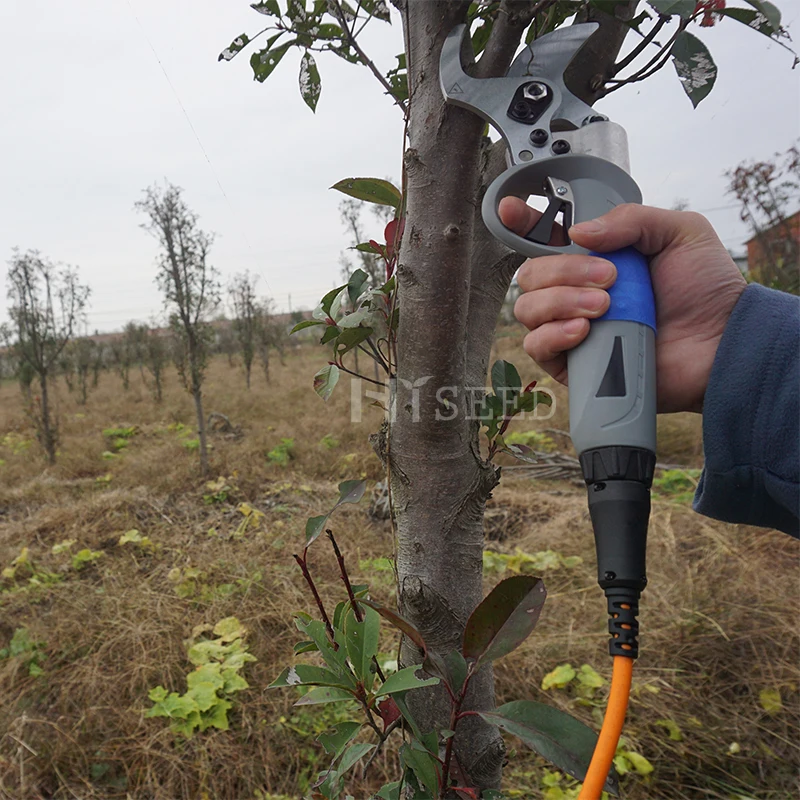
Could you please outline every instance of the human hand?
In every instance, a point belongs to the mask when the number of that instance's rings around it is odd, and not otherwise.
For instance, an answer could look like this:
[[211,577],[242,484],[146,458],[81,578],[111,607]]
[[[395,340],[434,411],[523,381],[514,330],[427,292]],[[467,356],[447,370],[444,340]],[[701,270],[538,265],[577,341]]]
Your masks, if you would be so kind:
[[[571,227],[569,237],[581,247],[598,252],[611,252],[631,245],[650,258],[658,327],[656,342],[658,412],[701,411],[712,364],[728,318],[747,283],[708,221],[699,214],[629,204],[620,206],[598,219]],[[517,279],[523,293],[516,302],[515,315],[530,331],[524,339],[524,349],[541,367],[561,383],[567,385],[567,352],[587,337],[591,319],[599,317],[608,309],[610,299],[606,290],[616,281],[616,267],[606,259],[578,254],[564,254],[530,259],[522,265]],[[499,215],[505,225],[521,236],[530,231],[540,214],[518,198],[508,197],[500,202]]]

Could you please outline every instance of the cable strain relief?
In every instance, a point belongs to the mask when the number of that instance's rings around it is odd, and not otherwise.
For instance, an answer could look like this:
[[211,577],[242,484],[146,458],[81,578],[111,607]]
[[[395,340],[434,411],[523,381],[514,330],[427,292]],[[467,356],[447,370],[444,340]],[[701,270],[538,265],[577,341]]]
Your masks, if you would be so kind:
[[608,630],[610,635],[609,652],[611,656],[622,656],[634,659],[638,658],[638,643],[639,625],[638,621],[640,590],[620,587],[609,587],[605,591],[609,616]]

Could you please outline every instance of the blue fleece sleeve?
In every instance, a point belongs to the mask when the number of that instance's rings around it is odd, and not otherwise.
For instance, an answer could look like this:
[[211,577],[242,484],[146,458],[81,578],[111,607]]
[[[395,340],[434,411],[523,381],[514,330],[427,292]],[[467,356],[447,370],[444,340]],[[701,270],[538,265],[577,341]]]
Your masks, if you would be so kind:
[[694,500],[694,509],[707,516],[730,522],[778,529],[796,537],[800,536],[800,404],[800,298],[752,284],[744,291],[735,307],[724,332],[713,364],[703,408],[703,441],[705,465]]

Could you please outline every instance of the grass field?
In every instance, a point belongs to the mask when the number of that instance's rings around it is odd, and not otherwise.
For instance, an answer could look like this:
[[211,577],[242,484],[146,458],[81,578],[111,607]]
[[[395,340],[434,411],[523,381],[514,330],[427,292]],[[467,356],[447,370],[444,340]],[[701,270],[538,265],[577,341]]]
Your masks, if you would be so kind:
[[[61,443],[58,464],[47,468],[32,434],[15,383],[0,386],[0,570],[0,764],[0,797],[17,799],[248,800],[302,796],[310,777],[326,765],[315,736],[350,712],[339,704],[298,711],[292,691],[265,688],[292,659],[292,611],[312,608],[291,554],[299,549],[306,517],[328,511],[341,479],[382,477],[366,436],[380,425],[379,409],[366,406],[360,425],[349,421],[349,389],[342,385],[326,406],[310,389],[311,376],[324,359],[316,347],[293,349],[268,386],[258,374],[246,392],[242,373],[219,357],[211,364],[206,391],[206,410],[227,414],[237,431],[211,435],[214,488],[199,477],[191,400],[170,373],[162,406],[156,406],[136,375],[128,392],[109,373],[83,408],[60,386]],[[652,514],[648,588],[642,601],[642,645],[622,754],[622,796],[629,800],[695,798],[786,800],[797,797],[800,760],[800,669],[798,665],[798,543],[779,533],[717,523],[693,514],[688,501],[693,478],[671,473],[661,479]],[[604,705],[611,664],[606,652],[605,605],[593,573],[593,541],[582,488],[569,481],[533,481],[521,470],[509,470],[493,496],[487,516],[486,586],[515,570],[538,569],[550,593],[537,632],[497,667],[498,700],[533,699],[554,704],[596,726]],[[232,694],[228,731],[211,728],[186,741],[174,735],[167,719],[144,717],[154,686],[183,693],[191,669],[186,647],[230,615],[242,621],[253,657],[241,671],[250,687]],[[391,526],[368,517],[366,500],[339,510],[331,521],[354,578],[371,583],[373,596],[392,601]],[[573,798],[572,783],[549,771],[511,738],[505,786],[508,797],[559,799]],[[701,466],[700,420],[680,415],[661,422],[659,459],[692,467]],[[342,599],[335,563],[321,540],[310,559],[326,598]],[[363,783],[355,780],[350,792],[359,800],[395,773],[395,753],[387,749]],[[496,354],[520,364],[524,379],[536,377],[514,334],[497,339]],[[517,430],[567,427],[563,401],[553,419],[534,424],[516,423]],[[541,689],[543,677],[565,663],[559,674],[561,687]],[[392,659],[396,645],[388,629],[381,648]],[[567,448],[558,434],[547,434],[555,447]]]

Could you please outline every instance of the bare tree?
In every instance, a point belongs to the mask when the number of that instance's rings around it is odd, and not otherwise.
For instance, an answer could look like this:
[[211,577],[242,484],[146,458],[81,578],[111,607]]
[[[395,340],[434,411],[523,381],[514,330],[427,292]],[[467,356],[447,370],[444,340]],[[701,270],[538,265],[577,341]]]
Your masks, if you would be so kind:
[[130,369],[139,359],[139,343],[140,333],[136,322],[128,322],[120,335],[115,335],[109,344],[109,349],[113,367],[121,379],[124,391],[128,391],[130,387]]
[[138,329],[137,343],[138,349],[138,358],[142,372],[142,380],[150,390],[156,403],[161,403],[163,399],[163,385],[164,371],[169,359],[169,337],[155,324],[149,325],[141,324]]
[[255,289],[257,277],[248,272],[235,275],[228,289],[230,298],[234,313],[232,328],[243,361],[248,391],[251,384],[251,370],[254,357],[263,337],[262,330],[265,321],[263,311],[257,299]]
[[58,440],[58,425],[53,413],[52,381],[55,368],[65,348],[73,337],[78,324],[84,317],[90,291],[88,287],[79,283],[77,272],[69,267],[59,268],[36,251],[22,252],[15,250],[9,263],[8,286],[10,304],[9,313],[13,326],[9,343],[13,347],[21,364],[28,368],[27,374],[38,379],[41,392],[36,402],[31,402],[30,409],[37,431],[37,436],[51,464],[55,463]]
[[95,358],[95,353],[97,346],[93,340],[87,337],[83,337],[71,341],[64,350],[61,361],[63,371],[69,390],[73,391],[76,387],[78,391],[77,403],[81,405],[87,404],[90,385],[90,378]]
[[214,237],[199,229],[197,215],[191,211],[182,196],[182,189],[167,183],[163,188],[154,185],[145,190],[145,198],[135,204],[136,209],[146,215],[148,221],[141,226],[155,237],[159,245],[157,282],[164,296],[167,308],[171,311],[170,322],[178,341],[178,356],[176,363],[181,379],[194,400],[200,446],[201,469],[204,476],[208,474],[208,453],[202,394],[202,389],[212,332],[206,320],[219,303],[220,289],[216,271],[208,262],[208,254]]
[[741,206],[740,217],[752,231],[759,245],[757,263],[750,265],[755,278],[764,284],[795,293],[800,293],[800,241],[797,230],[792,229],[789,218],[800,210],[800,150],[794,144],[784,153],[778,153],[771,161],[745,161],[726,173],[729,180],[728,193],[736,197]]

